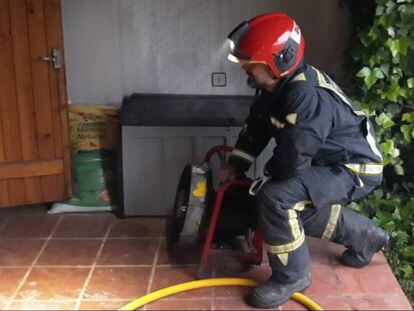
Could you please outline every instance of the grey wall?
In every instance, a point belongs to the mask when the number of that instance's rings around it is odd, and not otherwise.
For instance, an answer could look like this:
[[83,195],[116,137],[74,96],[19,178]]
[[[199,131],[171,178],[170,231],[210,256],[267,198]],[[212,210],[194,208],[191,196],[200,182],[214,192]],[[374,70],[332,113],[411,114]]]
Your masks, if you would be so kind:
[[[347,32],[347,10],[339,8],[337,0],[198,0],[62,0],[62,9],[67,79],[68,97],[71,103],[120,103],[122,96],[137,92],[193,94],[250,94],[254,92],[245,85],[246,77],[240,68],[226,60],[227,51],[226,36],[237,24],[258,14],[273,11],[284,11],[296,19],[304,34],[307,42],[306,57],[309,62],[336,76],[340,76],[344,45]],[[227,87],[211,87],[211,72],[227,72]]]

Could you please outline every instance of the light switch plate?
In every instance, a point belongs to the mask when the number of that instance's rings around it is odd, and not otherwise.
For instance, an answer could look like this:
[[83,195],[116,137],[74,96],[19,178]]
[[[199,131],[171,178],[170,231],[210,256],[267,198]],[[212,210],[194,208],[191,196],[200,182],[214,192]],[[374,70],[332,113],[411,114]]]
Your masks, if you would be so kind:
[[224,72],[213,72],[212,75],[212,86],[215,87],[225,87],[226,85],[226,73]]

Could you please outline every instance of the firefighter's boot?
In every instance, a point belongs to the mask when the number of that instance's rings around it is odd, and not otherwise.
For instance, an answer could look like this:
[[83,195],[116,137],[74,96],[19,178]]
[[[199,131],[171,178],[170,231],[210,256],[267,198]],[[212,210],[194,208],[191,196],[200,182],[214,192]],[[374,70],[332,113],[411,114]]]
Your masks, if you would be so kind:
[[341,217],[336,229],[335,234],[332,240],[335,242],[342,244],[348,248],[338,260],[344,265],[355,268],[362,268],[370,263],[374,254],[390,243],[390,234],[375,225],[375,224],[372,220],[353,211],[348,209],[342,209]]
[[[284,272],[280,273],[285,268],[277,257],[277,255],[272,254],[268,254],[269,258],[269,263],[272,269],[272,276],[266,281],[257,286],[245,299],[248,304],[256,308],[274,308],[286,302],[294,293],[303,291],[309,287],[311,283],[311,277],[307,267],[305,273],[300,273],[301,275],[297,278],[291,279],[292,273],[285,274]],[[303,267],[297,267],[300,269],[303,271]]]

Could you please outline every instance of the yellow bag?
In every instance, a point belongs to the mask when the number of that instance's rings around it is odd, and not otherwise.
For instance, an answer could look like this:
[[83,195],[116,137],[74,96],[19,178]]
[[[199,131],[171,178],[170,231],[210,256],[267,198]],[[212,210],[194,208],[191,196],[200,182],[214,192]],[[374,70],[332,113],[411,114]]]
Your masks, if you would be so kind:
[[118,129],[118,118],[119,108],[110,106],[84,105],[73,104],[68,106],[69,108],[70,133],[71,149],[72,153],[75,154],[81,151],[110,150],[116,149]]

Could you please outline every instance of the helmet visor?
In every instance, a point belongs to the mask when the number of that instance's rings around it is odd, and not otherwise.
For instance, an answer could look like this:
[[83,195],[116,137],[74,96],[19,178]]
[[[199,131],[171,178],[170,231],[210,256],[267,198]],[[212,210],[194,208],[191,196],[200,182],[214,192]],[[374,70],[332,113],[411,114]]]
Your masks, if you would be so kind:
[[251,57],[245,54],[238,48],[240,40],[243,36],[250,26],[248,22],[245,21],[240,24],[228,35],[228,39],[230,43],[230,49],[229,60],[236,62],[238,62],[234,60],[243,60],[248,61],[252,58]]

